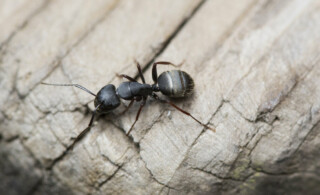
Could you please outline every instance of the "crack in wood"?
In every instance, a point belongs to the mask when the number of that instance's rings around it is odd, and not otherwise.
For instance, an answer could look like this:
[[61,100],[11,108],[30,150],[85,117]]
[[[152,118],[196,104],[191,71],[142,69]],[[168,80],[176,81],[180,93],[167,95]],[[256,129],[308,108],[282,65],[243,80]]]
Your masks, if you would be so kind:
[[[50,4],[52,0],[45,0],[38,8],[33,11],[30,15],[26,17],[26,20],[21,23],[21,25],[16,28],[8,37],[8,38],[1,43],[0,44],[0,59],[2,58],[2,54],[6,53],[6,52],[2,50],[6,47],[5,46],[9,44],[10,42],[18,32],[24,29],[27,25],[30,20],[40,13],[45,10],[46,7]],[[0,60],[0,64],[1,66],[1,62]]]
[[53,159],[53,160],[47,168],[48,170],[52,170],[55,165],[56,164],[62,160],[63,160],[63,159],[69,152],[70,151],[74,148],[75,145],[81,141],[90,130],[92,128],[88,127],[84,129],[74,140],[71,144],[67,147],[66,148],[57,158]]
[[[259,122],[266,125],[271,128],[267,131],[261,133],[259,129],[256,130],[248,140],[248,142],[240,149],[250,150],[246,157],[251,157],[252,152],[264,137],[270,134],[274,129],[274,122],[280,120],[277,116],[273,120],[269,121],[265,120],[265,114],[274,113],[274,110],[282,105],[286,102],[289,96],[296,91],[297,86],[300,81],[304,80],[314,68],[314,66],[309,70],[308,70],[298,79],[295,82],[288,91],[288,92],[283,95],[281,99],[272,109],[265,111],[257,112],[254,120],[250,120],[244,116],[245,114],[235,108],[232,103],[227,100],[222,100],[219,106],[214,113],[210,116],[209,123],[212,121],[216,113],[220,111],[222,106],[226,103],[229,103],[233,110],[242,118],[251,124],[256,124]],[[204,168],[195,168],[191,167],[192,169],[204,172],[224,181],[226,180],[237,181],[243,181],[244,184],[249,178],[253,176],[257,173],[262,173],[267,175],[286,176],[297,173],[298,172],[289,173],[285,172],[275,173],[270,173],[267,171],[258,169],[252,165],[251,158],[248,164],[248,166],[254,171],[248,175],[244,177],[241,176],[239,180],[230,176],[230,172],[234,170],[232,169],[237,165],[238,161],[242,159],[241,154],[242,151],[238,153],[238,154],[234,161],[231,164],[226,177],[221,176],[208,171]],[[193,11],[190,16],[185,18],[165,42],[158,48],[155,54],[152,58],[144,67],[143,72],[145,72],[160,55],[165,51],[168,46],[172,41],[179,33],[202,5],[206,1],[204,0],[199,3],[199,4]],[[206,129],[202,129],[198,136],[195,139],[187,150],[184,158],[179,165],[170,179],[168,184],[164,184],[158,181],[154,176],[151,170],[149,170],[146,163],[141,156],[139,147],[134,147],[138,153],[133,155],[135,157],[139,157],[144,164],[150,175],[157,183],[163,186],[162,191],[168,188],[168,193],[170,193],[170,190],[178,190],[173,188],[168,185],[176,173],[188,156],[190,151],[195,145],[199,140],[200,137],[204,135]],[[112,180],[120,170],[124,171],[122,168],[125,163],[119,163],[111,161],[108,156],[100,153],[103,158],[118,168],[111,175],[99,184],[99,190],[105,184]],[[83,138],[85,137],[88,132],[81,132],[78,137],[83,135],[79,140],[75,140],[70,146],[68,146],[62,155],[55,159],[51,167],[47,171],[51,171],[55,163],[59,162],[73,147],[76,143],[80,143]],[[145,136],[149,131],[151,129],[159,122],[166,110],[163,110],[153,123],[146,129],[144,134],[140,140],[136,143],[130,139],[134,144],[139,144],[143,140]],[[301,147],[307,139],[311,132],[315,131],[316,126],[319,124],[319,119],[311,128],[298,146],[296,150],[291,154],[294,155],[299,151]],[[50,76],[56,67],[62,67],[64,74],[70,81],[70,77],[66,73],[61,65],[62,59],[70,53],[68,53],[63,57],[62,57],[51,71],[43,79],[43,80]],[[238,83],[239,83],[247,77],[253,69],[260,62],[258,62],[250,67],[249,71],[244,75],[243,74]],[[247,148],[248,144],[259,134],[262,134],[254,144],[252,148]],[[287,28],[280,33],[281,34],[273,41],[276,42],[280,36],[282,37]],[[36,192],[37,188],[42,185],[42,181],[40,181],[38,187],[35,186],[35,190],[31,189],[32,192]],[[45,115],[39,118],[45,118],[49,112],[41,112]],[[115,127],[124,132],[122,128],[115,125]],[[3,120],[6,120],[6,116],[7,115],[3,114]],[[69,52],[73,49],[73,46],[75,47],[78,45],[73,45],[70,49]],[[13,139],[18,139],[22,142],[19,137],[13,137]],[[34,106],[40,111],[42,111],[35,104]],[[32,159],[37,160],[33,154]],[[238,86],[234,85],[232,90]],[[16,88],[15,86],[12,92],[17,89]],[[37,167],[41,167],[40,162]],[[1,138],[1,133],[0,136],[0,141],[2,141]],[[114,76],[111,81],[115,79]],[[26,149],[28,148],[22,144]],[[27,151],[32,154],[30,150]],[[138,74],[134,77],[137,78]],[[2,110],[1,113],[5,113]],[[21,100],[24,98],[26,97],[22,97]],[[43,172],[47,170],[42,170]],[[228,34],[225,36],[229,36]]]
[[32,195],[36,193],[39,188],[40,188],[43,183],[44,178],[42,177],[40,178],[39,179],[36,183],[29,191],[30,192],[26,192],[27,195]]
[[[157,52],[147,65],[143,68],[143,72],[144,72],[151,66],[153,62],[157,57],[161,55],[161,53],[165,50],[172,40],[172,39],[176,37],[177,35],[183,28],[186,24],[200,8],[204,3],[207,0],[202,0],[198,5],[192,12],[191,14],[182,21],[178,27],[170,36],[164,43],[160,50]],[[170,189],[175,189],[164,184],[162,183],[155,178],[150,170],[147,168],[146,163],[145,166],[147,170],[148,170],[154,180],[158,183]],[[116,172],[108,179],[99,186],[101,186],[105,183],[106,183],[113,178],[113,177],[120,169],[119,167]],[[165,111],[165,109],[160,115],[157,119],[161,118],[161,117]],[[64,152],[61,157],[57,157],[60,159],[60,158],[62,159],[65,154],[65,152]],[[154,126],[153,125],[158,121],[156,120],[149,129],[150,129]],[[138,73],[135,77],[136,78],[138,77]],[[69,150],[70,146],[66,149]],[[143,160],[141,157],[140,157],[143,162],[145,163]],[[141,141],[143,138],[139,140]],[[56,162],[52,164],[54,165]]]
[[108,17],[113,11],[117,6],[119,2],[119,0],[115,2],[111,8],[107,10],[105,14],[99,19],[97,19],[89,29],[72,45],[71,44],[70,48],[67,48],[65,53],[61,56],[59,56],[52,61],[52,68],[40,81],[40,82],[35,85],[25,94],[24,95],[20,94],[19,95],[20,98],[23,99],[27,97],[39,84],[50,76],[61,64],[65,57],[67,57],[71,51],[75,48],[87,37],[88,37],[91,32]]
[[237,182],[241,181],[245,181],[241,179],[236,179],[229,176],[221,176],[206,170],[196,167],[190,167],[190,169],[200,171],[202,172],[210,175],[221,180],[222,180],[221,183],[226,180],[237,181]]
[[170,186],[167,184],[163,183],[156,179],[156,178],[153,174],[151,170],[148,168],[146,163],[141,156],[141,155],[139,156],[140,160],[144,163],[144,166],[149,173],[153,181],[154,181],[162,186],[167,187],[167,188],[176,190],[178,189],[174,189],[176,188]]
[[297,154],[297,153],[300,149],[303,144],[304,144],[308,137],[320,123],[320,118],[312,127],[303,139],[294,152],[293,152],[291,156],[293,156]]
[[[115,6],[110,10],[108,10],[107,14],[99,20],[73,45],[69,48],[63,56],[57,58],[57,59],[53,60],[56,64],[52,69],[41,81],[45,80],[47,78],[60,66],[62,61],[72,50],[74,48],[82,42],[96,27],[98,25],[103,21],[105,20],[105,19],[109,14],[116,6]],[[196,13],[206,0],[202,0],[202,1],[192,12],[189,16],[189,17],[185,18],[178,27],[165,42],[162,47],[150,62],[149,67],[151,65],[153,60],[161,54],[167,47],[171,41],[181,30],[193,15]],[[67,147],[66,148],[64,152],[58,157],[54,159],[47,169],[51,170],[57,162],[61,161],[67,154],[70,150],[72,150],[76,143],[77,142],[83,139],[84,136],[89,132],[89,128],[87,128],[81,132],[78,136],[72,143],[72,144]],[[24,96],[19,96],[21,100],[22,99],[23,99],[29,95],[37,85],[36,85]],[[145,71],[147,69],[147,65],[143,70]]]
[[[183,160],[182,160],[175,170],[175,171],[172,175],[168,182],[168,184],[170,183],[178,169],[182,166],[185,161],[189,156],[189,153],[193,147],[197,142],[200,137],[206,132],[206,129],[204,128],[202,128],[202,130],[199,134],[195,139],[191,145],[190,145],[185,153]],[[209,121],[211,121],[215,115],[221,108],[222,107],[224,102],[222,101],[220,105],[218,107],[216,111],[210,116]]]
[[99,186],[97,187],[101,188],[101,187],[109,182],[121,169],[123,165],[119,165],[121,166],[118,166],[116,170],[115,170],[113,174],[100,183],[99,182]]
[[[205,3],[208,0],[201,0],[201,2],[194,8],[190,14],[190,15],[185,18],[181,22],[177,27],[171,34],[164,42],[161,47],[154,55],[146,64],[142,69],[142,72],[145,73],[147,69],[149,69],[152,65],[155,60],[164,52],[172,41],[182,30],[190,20],[200,9]],[[133,77],[136,79],[137,79],[139,75],[138,73]]]

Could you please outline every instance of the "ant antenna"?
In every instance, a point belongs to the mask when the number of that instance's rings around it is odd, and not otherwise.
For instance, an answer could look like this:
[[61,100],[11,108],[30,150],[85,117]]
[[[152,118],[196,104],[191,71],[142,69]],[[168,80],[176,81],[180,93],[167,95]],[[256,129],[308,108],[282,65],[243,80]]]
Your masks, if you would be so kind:
[[42,82],[41,84],[47,85],[58,86],[73,86],[83,90],[90,94],[94,96],[96,96],[96,94],[95,94],[84,87],[80,85],[76,84],[53,84]]

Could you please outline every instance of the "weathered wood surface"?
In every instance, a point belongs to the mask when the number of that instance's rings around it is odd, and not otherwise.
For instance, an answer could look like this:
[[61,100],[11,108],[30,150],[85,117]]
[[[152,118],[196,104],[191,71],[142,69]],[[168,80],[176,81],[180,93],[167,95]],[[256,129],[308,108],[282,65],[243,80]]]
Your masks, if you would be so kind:
[[[240,193],[244,194],[320,192],[320,122],[320,1],[316,0],[245,0],[241,1],[223,0],[152,0],[129,1],[123,0],[104,0],[88,1],[82,0],[28,1],[24,0],[14,1],[0,1],[0,109],[0,194],[181,194]],[[134,120],[138,105],[122,116],[111,115],[100,117],[90,132],[70,149],[69,147],[86,126],[91,116],[89,111],[93,109],[92,97],[81,90],[65,87],[55,87],[40,85],[41,81],[55,83],[78,83],[96,92],[108,82],[117,85],[122,81],[115,77],[115,73],[138,75],[133,60],[138,60],[144,68],[147,81],[151,83],[150,63],[155,60],[166,60],[178,63],[185,61],[181,68],[193,76],[196,86],[194,96],[176,103],[216,129],[216,133],[206,130],[186,116],[168,106],[149,100],[129,138],[125,135]],[[159,72],[166,70],[171,67],[159,67]]]

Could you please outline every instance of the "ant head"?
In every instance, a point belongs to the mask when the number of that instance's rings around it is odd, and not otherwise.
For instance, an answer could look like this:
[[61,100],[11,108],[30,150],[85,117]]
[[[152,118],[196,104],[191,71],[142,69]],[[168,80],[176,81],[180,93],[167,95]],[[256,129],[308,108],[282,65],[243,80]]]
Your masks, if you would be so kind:
[[94,104],[96,108],[99,104],[99,106],[97,110],[98,113],[107,113],[113,110],[119,106],[120,104],[120,98],[117,96],[115,86],[111,84],[107,84],[109,85],[104,86],[98,93],[94,101]]

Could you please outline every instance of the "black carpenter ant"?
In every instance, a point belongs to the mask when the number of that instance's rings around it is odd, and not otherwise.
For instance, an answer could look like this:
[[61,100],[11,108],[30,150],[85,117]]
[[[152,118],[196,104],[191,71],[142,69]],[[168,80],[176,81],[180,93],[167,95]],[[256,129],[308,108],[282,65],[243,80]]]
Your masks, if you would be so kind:
[[96,97],[94,103],[95,108],[87,129],[91,127],[96,114],[103,114],[112,111],[120,105],[120,98],[126,100],[132,100],[127,107],[122,113],[126,112],[132,105],[134,101],[141,102],[140,107],[138,111],[134,122],[126,134],[129,135],[135,124],[139,118],[140,113],[147,100],[148,96],[150,96],[159,101],[170,105],[185,114],[189,116],[204,127],[216,131],[214,129],[201,122],[188,112],[182,109],[170,101],[161,99],[154,93],[159,91],[163,94],[172,98],[179,98],[186,97],[193,93],[194,84],[193,79],[186,72],[178,70],[174,70],[163,72],[158,78],[157,73],[157,65],[171,65],[177,67],[181,65],[176,65],[170,62],[163,61],[155,62],[152,68],[152,77],[155,84],[146,84],[141,68],[138,62],[136,61],[137,66],[140,78],[141,76],[142,83],[137,82],[137,80],[127,75],[123,74],[117,75],[119,77],[125,78],[129,80],[128,82],[123,82],[116,90],[115,85],[109,84],[100,89],[97,95],[80,85],[76,84],[59,84],[41,83],[46,85],[63,86],[73,86],[81,89]]

